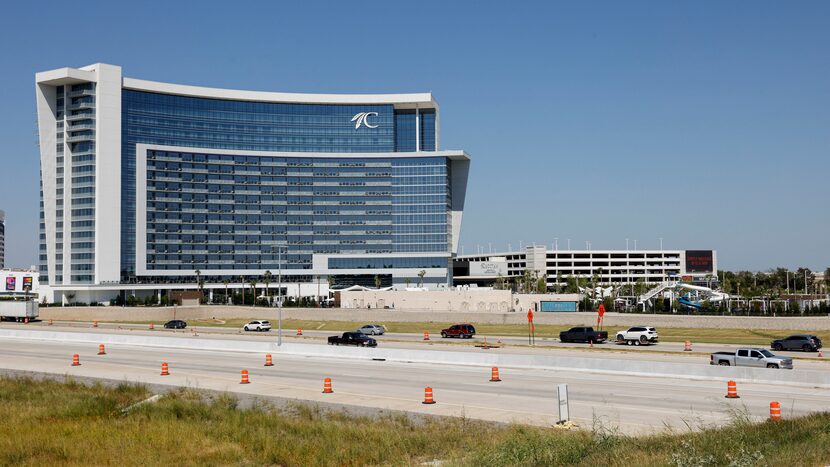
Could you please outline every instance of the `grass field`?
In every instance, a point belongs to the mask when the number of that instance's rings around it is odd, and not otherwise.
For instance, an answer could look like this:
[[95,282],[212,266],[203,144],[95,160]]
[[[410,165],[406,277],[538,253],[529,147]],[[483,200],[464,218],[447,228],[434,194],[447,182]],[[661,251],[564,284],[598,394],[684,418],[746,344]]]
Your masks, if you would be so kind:
[[437,460],[446,465],[478,466],[625,465],[663,465],[686,466],[723,465],[825,465],[830,459],[830,414],[824,413],[796,419],[752,424],[741,412],[733,414],[731,426],[644,437],[618,436],[612,427],[598,426],[580,431],[496,425],[462,419],[416,419],[399,415],[360,417],[300,405],[280,410],[263,403],[252,408],[240,409],[232,397],[224,395],[208,401],[200,394],[185,389],[127,411],[123,410],[151,395],[144,387],[126,384],[110,387],[67,381],[37,381],[26,378],[0,378],[0,465],[339,465],[414,465]]
[[[681,342],[689,340],[695,343],[740,344],[768,346],[772,339],[785,337],[792,334],[803,333],[818,335],[825,342],[830,342],[830,331],[799,331],[731,329],[685,328],[659,327],[658,332],[662,341],[671,342]],[[324,330],[335,332],[357,329],[367,322],[296,320],[283,320],[283,329]],[[398,333],[422,333],[427,330],[432,336],[440,336],[440,330],[455,323],[444,323],[430,322],[424,323],[402,322],[382,322],[378,324],[384,324],[389,332]],[[474,324],[479,335],[486,336],[527,336],[527,326],[523,324]],[[249,321],[240,319],[222,320],[188,320],[189,326],[208,327],[214,326],[240,328]],[[558,337],[560,331],[566,330],[571,326],[536,324],[535,329],[537,338],[550,337]],[[606,327],[612,340],[614,332],[624,328]],[[276,327],[276,320],[271,317],[272,326]]]

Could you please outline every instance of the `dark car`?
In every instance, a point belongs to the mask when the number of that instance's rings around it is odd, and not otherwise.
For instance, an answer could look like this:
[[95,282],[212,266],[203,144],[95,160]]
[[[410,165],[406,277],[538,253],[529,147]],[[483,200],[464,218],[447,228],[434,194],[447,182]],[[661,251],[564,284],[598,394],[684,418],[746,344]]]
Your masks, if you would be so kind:
[[339,336],[332,336],[328,337],[328,345],[351,345],[363,347],[377,347],[377,343],[376,340],[367,336],[361,332],[346,332]]
[[472,338],[476,331],[473,325],[469,324],[455,324],[446,329],[441,330],[441,337],[445,338],[449,337],[468,338]]
[[564,343],[569,342],[577,342],[600,343],[607,341],[608,334],[607,331],[596,331],[591,327],[575,327],[566,331],[560,332],[560,341]]
[[171,320],[164,324],[164,328],[169,329],[185,329],[187,325],[186,321],[180,320]]
[[775,340],[771,342],[771,348],[776,351],[789,350],[800,350],[806,352],[814,352],[822,348],[822,342],[816,335],[798,334],[796,335],[792,335],[784,339]]

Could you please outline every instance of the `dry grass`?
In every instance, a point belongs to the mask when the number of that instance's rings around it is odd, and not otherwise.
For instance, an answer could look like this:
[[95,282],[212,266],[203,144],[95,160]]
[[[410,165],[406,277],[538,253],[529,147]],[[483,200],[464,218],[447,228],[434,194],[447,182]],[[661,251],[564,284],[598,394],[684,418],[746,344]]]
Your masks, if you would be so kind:
[[752,424],[738,413],[727,428],[637,438],[619,436],[605,426],[578,432],[520,426],[499,426],[462,419],[432,419],[416,421],[404,416],[359,417],[298,405],[290,409],[276,409],[265,404],[241,410],[232,397],[225,395],[206,402],[201,394],[185,390],[166,396],[156,403],[140,406],[124,414],[121,410],[150,395],[142,386],[122,385],[116,387],[88,386],[71,381],[36,381],[26,378],[0,378],[0,465],[370,465],[413,465],[440,459],[447,465],[533,466],[566,465],[822,465],[830,460],[830,413],[771,423]]
[[[658,332],[662,341],[669,342],[682,342],[688,339],[694,343],[739,344],[768,346],[771,340],[801,333],[818,335],[824,342],[830,342],[830,331],[812,331],[808,330],[792,331],[753,329],[726,329],[659,327]],[[354,321],[331,321],[297,320],[283,320],[283,329],[324,330],[335,332],[354,330],[367,323]],[[389,332],[422,334],[425,330],[434,336],[440,335],[440,330],[448,327],[455,323],[443,322],[391,322],[379,321],[378,324],[384,324]],[[480,336],[527,336],[527,326],[523,324],[474,324]],[[249,321],[240,319],[218,320],[188,320],[189,326],[208,327],[214,326],[240,328]],[[556,325],[536,324],[535,329],[537,338],[558,338],[559,332],[569,329],[572,325]],[[625,329],[621,327],[606,327],[612,340],[616,331]],[[274,328],[276,328],[276,318],[261,318],[270,320]]]

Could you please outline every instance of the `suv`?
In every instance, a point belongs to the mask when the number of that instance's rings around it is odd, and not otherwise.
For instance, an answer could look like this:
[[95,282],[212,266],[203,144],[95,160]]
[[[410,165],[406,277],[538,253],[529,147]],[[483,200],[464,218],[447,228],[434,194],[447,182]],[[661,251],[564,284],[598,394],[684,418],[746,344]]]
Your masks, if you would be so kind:
[[469,324],[455,324],[446,329],[441,330],[441,337],[444,338],[451,337],[468,338],[472,338],[476,331],[473,325]]
[[616,334],[616,343],[625,343],[629,345],[644,345],[648,343],[657,343],[658,339],[657,328],[645,326],[634,326],[625,331],[621,331]]
[[270,331],[271,327],[270,322],[266,320],[253,320],[246,324],[243,329],[246,331]]
[[805,352],[814,352],[819,350],[823,346],[821,341],[816,335],[798,334],[796,335],[792,335],[784,339],[775,340],[771,342],[771,348],[776,351],[789,350],[801,350]]

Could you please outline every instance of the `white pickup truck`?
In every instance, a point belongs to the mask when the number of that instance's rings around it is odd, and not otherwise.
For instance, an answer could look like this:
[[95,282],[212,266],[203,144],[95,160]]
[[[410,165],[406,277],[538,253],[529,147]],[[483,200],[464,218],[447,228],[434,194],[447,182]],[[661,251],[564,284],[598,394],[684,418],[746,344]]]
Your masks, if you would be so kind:
[[27,318],[31,321],[38,317],[39,313],[38,303],[34,300],[24,301],[4,301],[0,301],[0,320],[11,320],[21,322]]
[[779,369],[777,368],[793,369],[793,362],[792,358],[780,357],[773,354],[767,350],[762,348],[747,348],[745,349],[739,349],[734,352],[716,352],[711,354],[710,359],[710,365],[761,367]]
[[644,345],[650,343],[657,343],[659,337],[656,328],[647,326],[634,326],[625,331],[621,331],[617,332],[615,341],[619,344],[624,343],[630,345]]

